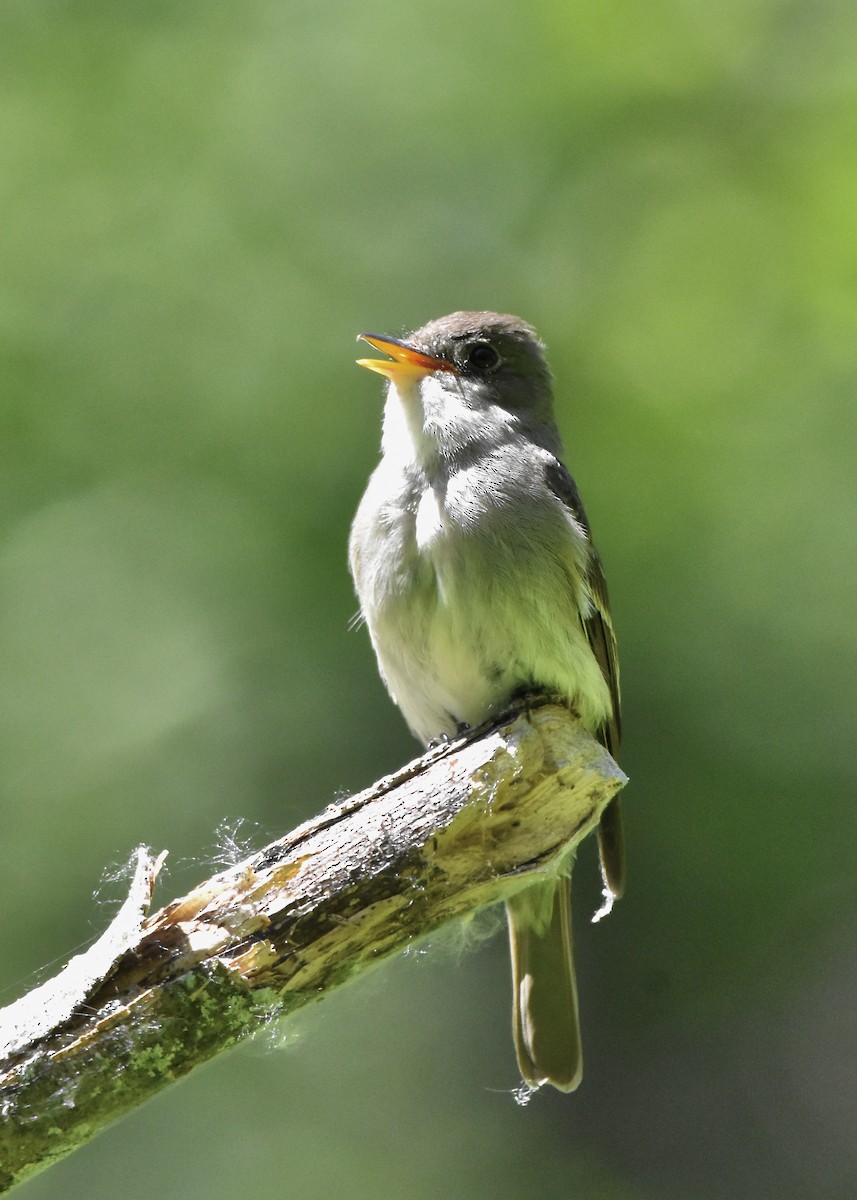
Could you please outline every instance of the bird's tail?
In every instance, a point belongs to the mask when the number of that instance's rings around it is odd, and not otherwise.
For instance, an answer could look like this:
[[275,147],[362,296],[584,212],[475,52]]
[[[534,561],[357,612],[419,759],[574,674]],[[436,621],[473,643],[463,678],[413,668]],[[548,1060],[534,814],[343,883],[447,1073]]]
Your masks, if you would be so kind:
[[514,992],[514,1036],[519,1068],[525,1081],[535,1089],[546,1082],[563,1091],[573,1091],[582,1079],[582,1050],[579,1025],[577,994],[572,949],[570,884],[567,878],[554,879],[538,884],[512,897],[507,904]]

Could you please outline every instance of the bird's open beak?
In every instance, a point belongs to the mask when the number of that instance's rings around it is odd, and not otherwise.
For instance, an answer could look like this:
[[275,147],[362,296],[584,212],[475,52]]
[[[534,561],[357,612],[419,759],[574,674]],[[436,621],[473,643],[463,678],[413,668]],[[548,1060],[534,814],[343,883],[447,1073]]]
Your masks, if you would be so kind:
[[394,381],[421,378],[436,371],[454,371],[455,367],[445,360],[431,356],[417,350],[398,340],[385,336],[365,333],[358,335],[358,340],[366,341],[374,348],[390,356],[390,360],[364,359],[357,359],[358,365],[379,373]]

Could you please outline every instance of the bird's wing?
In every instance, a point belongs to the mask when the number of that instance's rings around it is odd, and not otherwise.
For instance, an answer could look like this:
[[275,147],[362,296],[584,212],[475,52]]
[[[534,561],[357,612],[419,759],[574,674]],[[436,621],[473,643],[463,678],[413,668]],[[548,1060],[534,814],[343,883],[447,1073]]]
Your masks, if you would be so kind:
[[[592,542],[590,528],[578,490],[568,470],[559,460],[553,459],[545,471],[546,483],[589,537],[589,553],[585,581],[591,600],[591,612],[579,615],[585,634],[610,690],[612,702],[612,713],[595,734],[613,757],[618,753],[621,735],[620,683],[616,637],[611,616],[606,582],[600,558]],[[613,896],[620,896],[624,888],[625,860],[620,806],[616,798],[604,811],[599,828],[599,850],[605,883]]]

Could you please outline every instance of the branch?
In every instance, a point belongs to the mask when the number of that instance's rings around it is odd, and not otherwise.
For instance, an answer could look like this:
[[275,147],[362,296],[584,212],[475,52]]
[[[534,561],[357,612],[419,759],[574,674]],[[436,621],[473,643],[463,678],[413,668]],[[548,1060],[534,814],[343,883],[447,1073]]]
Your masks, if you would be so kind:
[[532,882],[532,872],[554,870],[596,825],[605,804],[627,781],[614,762],[565,708],[539,700],[426,755],[362,793],[340,803],[144,920],[159,864],[140,851],[134,885],[116,921],[90,951],[71,962],[57,978],[0,1013],[0,1192],[32,1176],[198,1065],[451,920],[504,898]]

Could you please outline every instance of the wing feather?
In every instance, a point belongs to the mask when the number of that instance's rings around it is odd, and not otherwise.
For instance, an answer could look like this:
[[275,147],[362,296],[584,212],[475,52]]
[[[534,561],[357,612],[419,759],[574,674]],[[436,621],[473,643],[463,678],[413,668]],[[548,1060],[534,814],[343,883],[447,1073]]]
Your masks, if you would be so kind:
[[[618,754],[621,737],[621,708],[619,666],[616,637],[609,606],[609,598],[602,563],[592,541],[590,528],[578,490],[567,468],[557,459],[546,468],[546,482],[586,533],[589,540],[589,555],[585,580],[591,601],[591,612],[578,615],[585,634],[610,690],[612,702],[612,714],[595,733],[613,758]],[[625,855],[621,813],[618,798],[614,798],[603,813],[598,833],[599,852],[605,885],[613,897],[621,896],[625,882]]]

